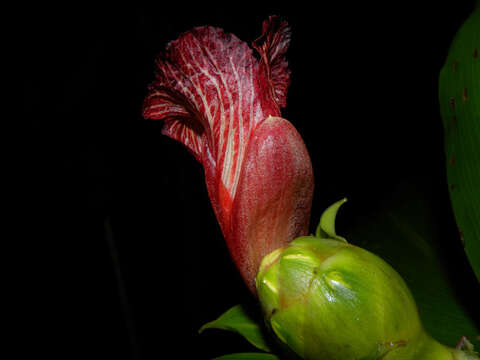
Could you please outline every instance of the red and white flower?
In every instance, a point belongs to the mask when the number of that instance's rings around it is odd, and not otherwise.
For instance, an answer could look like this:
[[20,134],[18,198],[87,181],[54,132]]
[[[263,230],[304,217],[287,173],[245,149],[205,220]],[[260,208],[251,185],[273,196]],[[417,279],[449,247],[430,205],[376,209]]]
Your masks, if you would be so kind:
[[291,123],[281,117],[280,108],[286,106],[286,95],[290,79],[285,53],[290,42],[290,28],[276,16],[264,21],[262,36],[252,43],[259,56],[255,57],[251,48],[235,36],[210,26],[194,28],[167,45],[167,49],[157,60],[156,79],[150,86],[143,108],[144,118],[164,120],[163,133],[185,145],[203,166],[210,199],[233,260],[251,291],[255,292],[255,277],[262,259],[267,254],[297,237],[307,233],[313,192],[313,173],[310,158],[302,138]]

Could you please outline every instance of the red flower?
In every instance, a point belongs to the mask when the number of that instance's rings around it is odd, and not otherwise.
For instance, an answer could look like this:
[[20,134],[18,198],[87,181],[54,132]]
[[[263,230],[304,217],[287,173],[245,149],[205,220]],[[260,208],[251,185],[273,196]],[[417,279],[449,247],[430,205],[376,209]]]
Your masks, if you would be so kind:
[[280,107],[286,106],[286,94],[289,83],[289,72],[285,58],[290,39],[289,25],[275,17],[271,17],[263,23],[263,34],[252,44],[261,57],[258,61],[254,56],[252,49],[233,35],[212,27],[199,27],[183,34],[176,40],[168,44],[166,52],[157,59],[156,79],[149,87],[149,91],[144,103],[143,114],[146,119],[164,119],[163,133],[185,145],[203,166],[210,199],[233,260],[250,289],[255,292],[254,280],[262,257],[297,237],[307,233],[313,192],[313,174],[309,155],[301,137],[291,123],[280,117]]

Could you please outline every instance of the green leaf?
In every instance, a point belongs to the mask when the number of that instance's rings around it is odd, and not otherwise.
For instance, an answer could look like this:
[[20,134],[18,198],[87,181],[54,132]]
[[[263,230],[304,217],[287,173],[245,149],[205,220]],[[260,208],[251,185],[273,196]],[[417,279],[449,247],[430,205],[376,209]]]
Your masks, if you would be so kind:
[[271,354],[263,353],[237,353],[235,354],[231,354],[222,356],[214,359],[215,360],[278,360],[280,359],[276,356]]
[[198,332],[202,332],[206,329],[219,329],[231,331],[239,333],[241,335],[253,345],[258,348],[270,353],[270,349],[268,345],[261,326],[260,326],[262,319],[255,320],[243,305],[236,305],[228,310],[217,319],[202,326]]
[[[436,194],[429,194],[427,185],[418,185],[401,185],[396,191],[392,190],[392,199],[377,205],[372,212],[363,214],[355,222],[347,237],[350,243],[364,248],[378,255],[393,266],[404,279],[415,297],[424,326],[433,337],[448,346],[454,346],[462,336],[467,336],[478,350],[480,345],[478,337],[480,333],[480,313],[478,309],[478,298],[475,294],[479,293],[480,287],[471,269],[465,262],[465,257],[460,244],[451,242],[452,232],[440,209],[449,208],[442,205],[440,200],[435,199]],[[448,205],[448,199],[445,195],[445,201]]]
[[447,164],[447,174],[451,200],[461,239],[471,264],[480,282],[480,30],[480,5],[461,27],[452,42],[446,62],[440,73],[439,82],[439,98],[445,136],[445,149]]

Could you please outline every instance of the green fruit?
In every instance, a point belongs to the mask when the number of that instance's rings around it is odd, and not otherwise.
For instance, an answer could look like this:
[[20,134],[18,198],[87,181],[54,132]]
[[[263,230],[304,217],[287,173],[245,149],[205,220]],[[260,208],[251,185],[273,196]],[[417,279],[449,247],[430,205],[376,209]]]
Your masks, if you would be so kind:
[[335,360],[373,360],[377,359],[430,360],[477,359],[461,351],[448,348],[438,343],[426,334],[421,323],[413,296],[400,275],[388,264],[372,253],[347,243],[345,239],[336,235],[333,223],[341,201],[331,206],[322,216],[317,234],[330,236],[326,238],[310,236],[297,238],[287,246],[276,250],[264,258],[257,276],[257,291],[267,323],[278,339],[287,345],[304,359]]
[[439,78],[439,100],[444,129],[447,175],[451,201],[459,231],[459,236],[464,246],[468,258],[478,279],[480,280],[480,1],[477,1],[476,9],[460,28],[451,45],[448,56]]

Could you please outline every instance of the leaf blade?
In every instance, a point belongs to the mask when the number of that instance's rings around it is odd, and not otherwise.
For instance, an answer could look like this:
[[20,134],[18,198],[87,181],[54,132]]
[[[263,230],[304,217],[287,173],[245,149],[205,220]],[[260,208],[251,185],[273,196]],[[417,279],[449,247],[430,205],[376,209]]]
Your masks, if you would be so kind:
[[451,45],[448,57],[439,75],[439,95],[440,109],[444,128],[446,163],[446,169],[452,206],[454,211],[459,233],[458,238],[462,241],[466,254],[480,282],[480,171],[478,167],[480,160],[480,90],[480,36],[478,30],[480,23],[480,6],[471,15],[459,29]]
[[200,333],[207,329],[220,329],[235,332],[243,336],[246,340],[259,349],[267,352],[271,351],[260,325],[259,324],[260,322],[255,320],[248,312],[244,306],[239,304],[234,306],[221,315],[216,319],[203,325],[199,330]]

